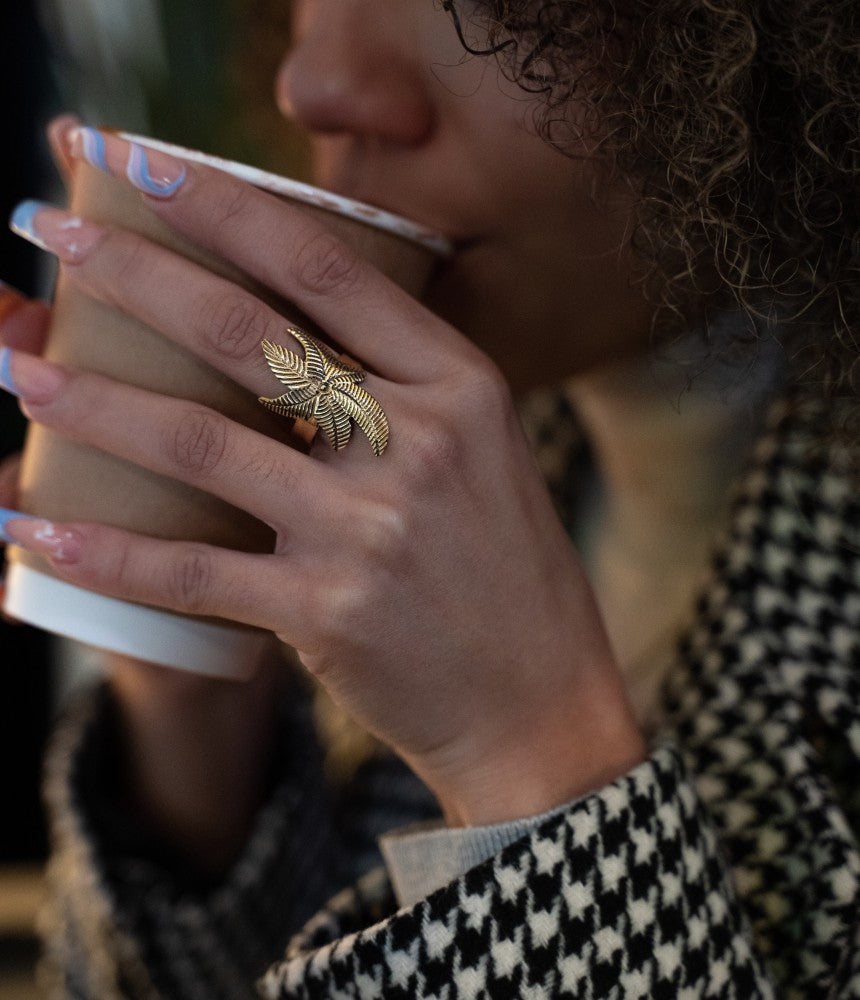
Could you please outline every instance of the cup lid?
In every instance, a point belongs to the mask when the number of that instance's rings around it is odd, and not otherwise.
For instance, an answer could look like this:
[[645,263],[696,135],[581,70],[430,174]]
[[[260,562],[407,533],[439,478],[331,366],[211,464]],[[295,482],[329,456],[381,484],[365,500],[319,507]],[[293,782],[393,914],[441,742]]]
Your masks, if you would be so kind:
[[450,240],[418,223],[375,206],[333,193],[298,180],[271,173],[249,165],[141,135],[120,131],[119,137],[193,162],[197,162],[226,172],[261,188],[311,206],[335,213],[376,228],[393,233],[405,239],[418,244],[440,257],[450,257],[454,249]]

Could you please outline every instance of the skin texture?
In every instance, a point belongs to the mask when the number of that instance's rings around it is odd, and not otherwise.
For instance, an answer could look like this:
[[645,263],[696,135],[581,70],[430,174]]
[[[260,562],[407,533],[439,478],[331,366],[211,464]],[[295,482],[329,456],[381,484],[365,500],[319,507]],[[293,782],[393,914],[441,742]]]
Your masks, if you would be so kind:
[[[592,171],[549,148],[530,129],[531,106],[479,60],[465,60],[445,13],[417,0],[400,0],[380,25],[368,0],[302,2],[295,48],[276,81],[279,104],[314,136],[317,181],[404,213],[453,235],[461,250],[430,291],[441,318],[409,298],[295,209],[196,165],[172,196],[149,202],[171,226],[231,259],[301,308],[342,348],[372,371],[366,384],[390,417],[393,439],[381,460],[358,435],[342,454],[316,444],[308,457],[182,401],[164,399],[87,374],[62,371],[37,360],[37,324],[10,364],[30,419],[220,495],[271,524],[279,535],[274,555],[255,556],[147,539],[97,525],[58,525],[63,552],[45,550],[65,578],[117,596],[262,625],[298,650],[302,661],[348,712],[398,751],[433,788],[452,823],[487,823],[539,812],[611,780],[640,760],[645,752],[589,581],[559,522],[518,425],[510,389],[608,365],[642,350],[651,320],[624,244],[630,210]],[[117,665],[114,682],[125,717],[134,799],[148,817],[216,869],[238,849],[262,786],[218,814],[242,774],[263,769],[252,745],[266,729],[273,682],[252,690],[195,679],[174,683],[161,672],[125,662]],[[202,356],[258,396],[274,388],[257,345],[267,335],[296,350],[274,315],[245,293],[126,232],[91,232],[84,253],[53,244],[73,282],[141,318]],[[147,718],[189,705],[194,695],[197,739],[178,756],[165,752],[188,732],[148,734]],[[220,787],[200,772],[224,724],[234,751]],[[70,171],[81,145],[55,126],[55,148]],[[115,137],[106,144],[111,171],[122,177],[130,150]],[[61,228],[36,215],[34,229],[47,243]],[[19,521],[17,541],[36,548],[35,534]],[[220,820],[218,836],[208,832],[207,817]]]
[[[436,790],[451,815],[474,824],[534,812],[583,788],[555,765],[571,732],[604,727],[612,739],[605,752],[630,763],[623,731],[641,752],[586,579],[558,523],[516,420],[509,392],[496,369],[472,344],[411,300],[294,210],[274,213],[272,199],[219,174],[194,167],[179,192],[154,208],[197,241],[227,253],[325,326],[347,351],[359,353],[376,372],[366,383],[396,427],[384,461],[373,461],[366,441],[338,454],[319,444],[308,457],[199,407],[133,389],[87,373],[68,373],[22,354],[12,357],[12,376],[31,419],[218,494],[278,529],[275,555],[256,556],[140,539],[114,529],[80,526],[57,529],[64,541],[58,568],[69,579],[119,596],[201,614],[219,615],[266,627],[298,650],[304,664],[360,722],[397,748]],[[75,254],[58,249],[75,281],[176,336],[259,395],[271,380],[253,346],[278,320],[242,292],[127,233],[74,228]],[[229,295],[248,317],[244,352],[211,323],[211,305]],[[121,174],[128,144],[113,139],[107,153],[112,170]],[[37,233],[47,243],[66,232],[50,212]],[[586,787],[607,777],[603,755],[588,761]],[[491,445],[470,430],[471,412],[482,413]],[[517,805],[489,783],[488,775],[505,775]],[[17,541],[35,542],[31,523],[8,528]],[[595,731],[585,743],[590,756],[603,740]],[[528,739],[538,718],[544,742]],[[541,786],[562,774],[563,789]],[[271,255],[259,260],[260,233]],[[403,683],[403,663],[411,666],[409,686]],[[486,763],[487,774],[475,774],[474,761]]]
[[[588,158],[589,147],[583,142],[564,157],[534,133],[540,105],[503,77],[492,60],[467,57],[446,15],[430,3],[410,2],[392,5],[383,18],[369,16],[363,3],[338,4],[325,0],[299,0],[295,50],[285,58],[275,83],[278,105],[311,135],[315,176],[321,185],[409,214],[457,239],[461,247],[452,267],[442,272],[428,294],[429,305],[492,356],[516,392],[642,349],[650,334],[651,310],[637,283],[640,275],[627,247],[634,212],[625,186],[611,187]],[[540,352],[527,349],[534,339],[540,340]]]

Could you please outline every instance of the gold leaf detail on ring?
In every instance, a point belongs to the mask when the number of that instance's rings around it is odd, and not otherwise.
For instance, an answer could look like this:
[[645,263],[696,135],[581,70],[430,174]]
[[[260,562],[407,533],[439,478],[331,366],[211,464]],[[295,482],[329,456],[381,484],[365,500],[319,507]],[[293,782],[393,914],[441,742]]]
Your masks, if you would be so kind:
[[260,343],[271,372],[287,387],[287,391],[275,398],[259,397],[259,402],[277,414],[316,423],[334,449],[342,450],[350,440],[353,420],[369,439],[374,452],[378,456],[384,452],[389,440],[389,424],[384,412],[376,399],[359,384],[367,377],[363,369],[340,358],[328,347],[297,328],[288,327],[287,331],[304,348],[305,358],[265,339]]

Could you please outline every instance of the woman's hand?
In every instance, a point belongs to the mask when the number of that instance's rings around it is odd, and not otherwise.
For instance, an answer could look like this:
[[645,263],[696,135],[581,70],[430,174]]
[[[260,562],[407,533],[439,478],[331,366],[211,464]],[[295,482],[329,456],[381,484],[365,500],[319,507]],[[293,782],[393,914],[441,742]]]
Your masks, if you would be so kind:
[[[35,355],[40,354],[44,345],[50,320],[50,308],[40,300],[29,299],[16,290],[0,281],[0,347],[4,346]],[[47,137],[54,162],[64,181],[68,184],[76,161],[72,155],[68,140],[69,133],[80,123],[74,115],[63,115],[54,119],[47,128]],[[17,498],[17,460],[3,465],[2,480],[6,504],[0,496],[0,506],[10,506]]]
[[[248,683],[230,683],[105,653],[105,664],[114,691],[122,723],[123,750],[128,763],[125,785],[129,794],[128,806],[159,833],[169,836],[204,870],[214,873],[225,869],[244,842],[255,811],[265,793],[278,693],[285,680],[282,659],[274,650]],[[42,352],[52,312],[44,302],[29,299],[10,287],[0,285],[0,345],[35,357]],[[67,185],[78,161],[72,156],[68,136],[79,121],[72,115],[64,115],[51,122],[46,133],[55,162]],[[0,462],[0,505],[7,513],[19,509],[20,456],[11,456]],[[0,545],[5,534],[0,526]]]
[[[433,787],[452,821],[482,824],[540,811],[614,778],[640,760],[644,752],[587,580],[552,507],[519,426],[507,387],[495,366],[466,339],[415,302],[300,211],[219,172],[149,153],[146,176],[169,197],[149,196],[151,207],[173,228],[238,265],[308,315],[333,342],[372,371],[364,385],[386,411],[391,427],[390,445],[380,459],[358,433],[344,452],[333,452],[319,438],[308,456],[199,406],[135,389],[92,374],[63,370],[16,352],[10,372],[30,418],[45,426],[206,490],[253,514],[277,530],[276,549],[271,555],[251,555],[202,545],[158,541],[96,524],[61,525],[46,543],[38,522],[12,521],[15,540],[49,556],[65,579],[116,596],[185,612],[229,618],[268,629],[297,649],[304,664],[354,717],[395,748]],[[282,317],[241,289],[128,232],[74,223],[56,210],[44,209],[28,221],[34,238],[58,254],[70,277],[89,293],[141,318],[261,397],[280,393],[258,346],[264,338],[302,354]],[[111,135],[105,145],[107,169],[123,177],[129,160],[129,144]]]

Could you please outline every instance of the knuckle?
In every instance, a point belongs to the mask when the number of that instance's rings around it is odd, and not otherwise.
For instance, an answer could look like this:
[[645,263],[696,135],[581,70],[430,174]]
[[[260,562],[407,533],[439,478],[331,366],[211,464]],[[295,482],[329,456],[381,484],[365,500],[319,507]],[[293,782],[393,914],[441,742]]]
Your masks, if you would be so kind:
[[112,273],[105,273],[104,290],[110,305],[115,305],[121,294],[122,288],[144,286],[148,284],[153,275],[154,263],[153,255],[148,250],[147,244],[141,239],[127,234],[113,233],[108,236],[113,253],[107,258],[113,262]]
[[239,472],[250,481],[274,486],[278,492],[285,496],[294,496],[299,485],[299,477],[295,470],[288,463],[283,461],[269,448],[264,448],[251,454],[241,465]]
[[318,234],[301,246],[296,254],[294,267],[297,281],[301,289],[315,295],[346,295],[355,292],[360,285],[362,270],[361,263],[357,255],[348,247],[336,238],[328,234]]
[[209,476],[215,471],[222,459],[227,446],[227,433],[225,420],[219,415],[204,409],[195,409],[185,414],[173,430],[167,437],[166,448],[168,459],[181,470],[201,476]]
[[411,534],[408,516],[401,507],[379,501],[366,505],[357,522],[361,524],[360,533],[364,566],[390,567],[402,569],[406,560]]
[[204,344],[226,358],[241,361],[249,357],[258,350],[260,341],[266,337],[270,324],[262,308],[238,290],[229,290],[208,300],[201,319],[200,337]]
[[75,578],[76,582],[109,595],[122,599],[139,600],[146,589],[145,564],[140,547],[133,538],[107,527],[93,524],[81,528],[85,538],[85,551],[89,555],[76,568]]
[[126,544],[120,546],[116,554],[113,572],[113,581],[117,588],[122,592],[127,592],[131,587],[133,582],[131,569],[132,563],[129,546]]
[[371,596],[368,584],[366,572],[344,573],[327,588],[324,600],[324,618],[328,644],[336,644],[353,641],[355,636],[364,634],[366,630],[368,602]]
[[431,486],[447,480],[461,465],[463,446],[461,438],[455,427],[440,418],[430,418],[425,420],[414,434],[409,451],[410,457],[410,468],[414,478],[423,489],[424,484]]
[[510,390],[502,374],[490,361],[471,369],[460,381],[457,393],[450,396],[445,413],[435,412],[423,415],[422,420],[414,422],[409,430],[406,464],[410,476],[409,483],[414,491],[420,495],[425,490],[435,493],[463,477],[466,473],[475,453],[475,438],[470,432],[477,415],[489,435],[500,442],[509,441],[518,432],[519,420]]
[[510,389],[500,370],[493,363],[486,363],[473,373],[467,397],[470,407],[492,423],[505,422],[514,414],[515,410]]
[[89,561],[84,568],[88,583],[105,592],[125,597],[135,592],[136,588],[135,583],[134,563],[130,546],[127,540],[121,537],[110,537],[99,525],[88,528],[87,548],[100,556]]
[[211,554],[204,548],[197,545],[184,551],[170,567],[168,585],[176,607],[194,614],[205,614],[211,607],[212,580],[213,574]]
[[[355,648],[368,633],[368,626],[374,624],[374,617],[378,612],[379,585],[380,574],[359,557],[349,557],[340,561],[336,571],[311,571],[302,575],[300,600],[298,604],[303,610],[303,617],[314,637],[312,641],[318,652]],[[303,642],[303,652],[308,644]]]
[[214,199],[211,216],[214,228],[219,237],[229,237],[235,228],[237,222],[247,211],[250,203],[251,195],[250,185],[236,183],[226,185],[224,191]]

